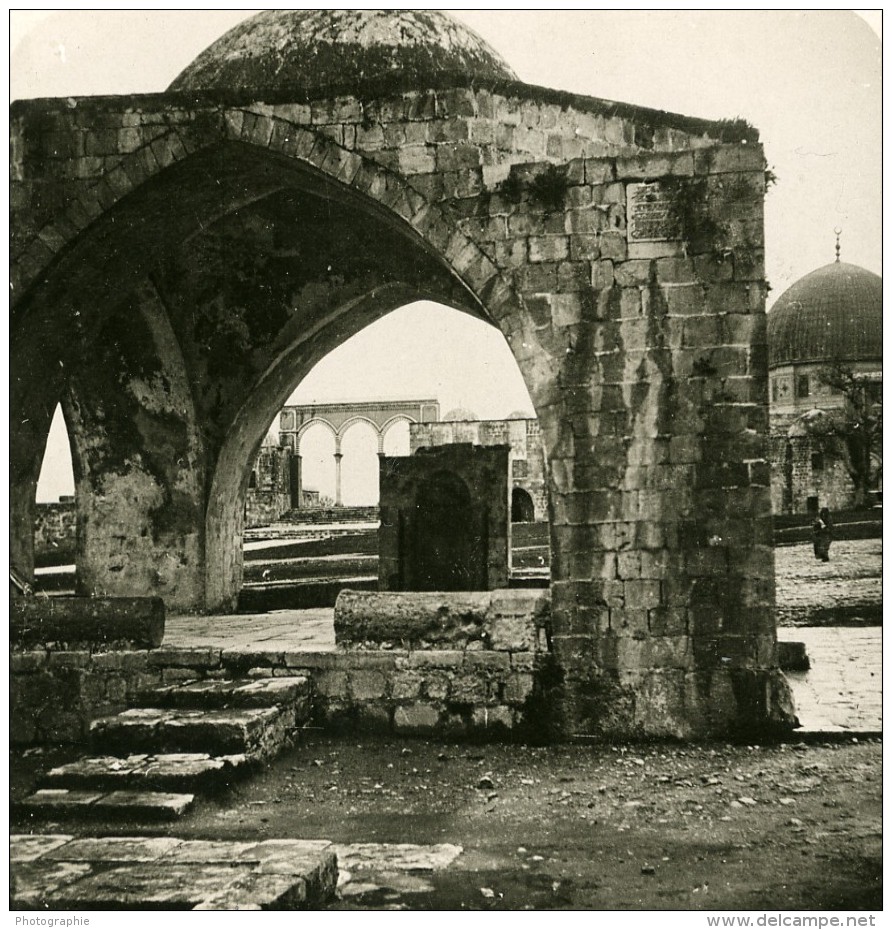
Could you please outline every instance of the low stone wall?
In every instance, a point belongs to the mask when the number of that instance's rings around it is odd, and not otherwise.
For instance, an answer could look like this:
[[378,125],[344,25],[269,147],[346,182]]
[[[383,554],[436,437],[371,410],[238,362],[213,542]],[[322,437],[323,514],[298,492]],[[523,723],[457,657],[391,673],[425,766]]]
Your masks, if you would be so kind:
[[84,651],[66,652],[51,652],[45,649],[12,652],[10,659],[10,742],[14,745],[83,742],[88,738],[90,720],[122,711],[133,702],[140,693],[162,684],[176,682],[194,675],[181,676],[182,669],[167,667],[149,660],[153,653],[147,650],[127,652],[92,653]]
[[496,591],[470,592],[378,592],[342,590],[335,603],[334,622],[336,643],[353,648],[389,648],[400,646],[410,649],[486,649],[500,651],[547,651],[550,632],[550,592],[542,589],[520,590],[501,589]]
[[550,654],[527,651],[447,650],[393,650],[310,653],[232,653],[214,649],[167,649],[108,652],[14,651],[10,663],[10,728],[12,745],[87,741],[91,719],[123,711],[142,693],[158,686],[196,678],[263,677],[305,675],[313,685],[315,724],[331,728],[489,740],[512,738],[544,741],[555,733],[550,714],[557,703],[548,695],[555,677]]

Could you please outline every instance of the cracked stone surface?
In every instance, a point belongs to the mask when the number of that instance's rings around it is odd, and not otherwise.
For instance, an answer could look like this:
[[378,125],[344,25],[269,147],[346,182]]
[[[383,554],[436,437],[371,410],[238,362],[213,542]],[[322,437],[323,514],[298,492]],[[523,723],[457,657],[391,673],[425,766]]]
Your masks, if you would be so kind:
[[60,908],[271,909],[291,909],[322,904],[334,895],[337,879],[337,860],[329,841],[211,842],[171,838],[111,837],[76,839],[66,835],[28,836],[18,835],[11,837],[12,906],[20,908]]

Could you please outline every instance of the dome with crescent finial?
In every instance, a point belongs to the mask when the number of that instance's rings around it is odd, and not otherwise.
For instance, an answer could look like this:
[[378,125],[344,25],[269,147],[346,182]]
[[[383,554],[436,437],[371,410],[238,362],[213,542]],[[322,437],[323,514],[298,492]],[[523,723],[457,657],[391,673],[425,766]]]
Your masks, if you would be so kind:
[[876,274],[858,266],[837,260],[804,276],[782,294],[768,314],[769,367],[806,363],[848,363],[857,361],[880,360],[882,356],[882,279]]

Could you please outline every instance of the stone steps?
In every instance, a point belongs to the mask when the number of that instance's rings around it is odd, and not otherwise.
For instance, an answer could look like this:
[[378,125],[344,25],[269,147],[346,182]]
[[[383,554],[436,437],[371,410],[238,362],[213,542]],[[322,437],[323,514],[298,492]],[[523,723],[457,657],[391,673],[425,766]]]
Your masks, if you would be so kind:
[[242,754],[215,757],[205,753],[180,753],[170,754],[90,757],[52,769],[40,781],[40,787],[85,790],[140,790],[170,792],[209,792],[228,786],[245,772],[248,765],[247,757]]
[[190,793],[171,793],[151,791],[118,791],[106,792],[52,788],[37,791],[19,804],[19,812],[33,818],[57,820],[74,818],[85,819],[131,819],[157,821],[175,820],[192,807],[196,796]]
[[337,861],[333,846],[328,841],[272,840],[261,842],[211,842],[164,837],[97,837],[77,839],[68,835],[13,835],[10,839],[10,906],[14,909],[85,910],[97,909],[241,910],[302,909],[321,907],[334,896],[338,877]]
[[280,708],[255,708],[243,710],[200,710],[153,708],[134,708],[112,717],[101,718],[90,723],[91,742],[97,750],[116,754],[145,752],[186,753],[205,751],[215,755],[241,753],[258,760],[268,757],[277,751],[296,725],[296,715]]
[[91,741],[98,754],[55,768],[42,777],[39,790],[17,805],[17,812],[29,818],[62,819],[70,817],[155,820],[174,820],[190,809],[197,795],[225,788],[255,765],[269,760],[292,741],[297,730],[309,721],[312,708],[310,684],[302,675],[282,678],[195,680],[154,689],[141,696],[142,705],[90,723]]
[[243,680],[201,680],[154,689],[144,695],[143,701],[153,706],[168,708],[200,709],[260,708],[288,704],[308,713],[310,701],[310,683],[305,677],[290,677]]

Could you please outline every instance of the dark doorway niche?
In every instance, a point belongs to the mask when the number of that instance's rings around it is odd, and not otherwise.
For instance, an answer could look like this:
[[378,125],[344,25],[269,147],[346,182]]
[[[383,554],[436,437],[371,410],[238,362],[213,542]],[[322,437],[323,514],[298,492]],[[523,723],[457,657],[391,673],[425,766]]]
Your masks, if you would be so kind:
[[523,523],[532,522],[535,517],[535,512],[533,500],[529,493],[525,489],[518,487],[512,488],[511,515],[511,523]]
[[[486,582],[486,540],[480,537],[468,487],[460,477],[448,471],[438,471],[420,482],[416,500],[417,521],[416,544],[412,552],[414,579],[419,590],[484,590]],[[479,521],[484,529],[485,521]]]

